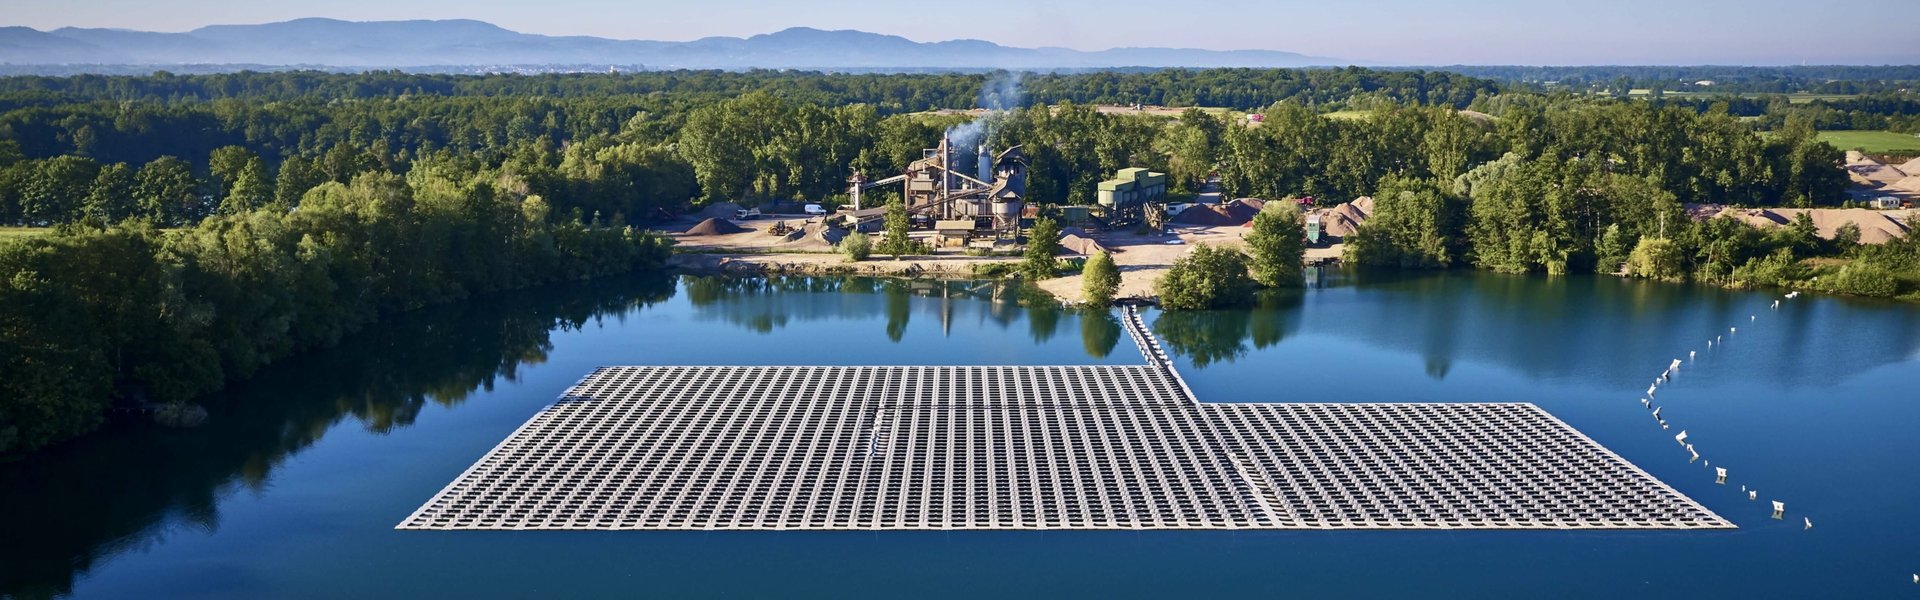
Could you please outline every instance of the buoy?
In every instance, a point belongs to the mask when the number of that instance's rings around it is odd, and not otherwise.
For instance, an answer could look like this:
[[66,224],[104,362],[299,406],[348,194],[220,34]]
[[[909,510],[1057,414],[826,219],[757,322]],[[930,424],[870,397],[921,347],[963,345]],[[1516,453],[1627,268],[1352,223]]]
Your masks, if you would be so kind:
[[1691,448],[1688,448],[1691,455],[1689,462],[1690,463],[1700,460],[1700,455],[1695,451]]
[[1750,315],[1750,322],[1755,321],[1757,321],[1757,315]]
[[1688,358],[1689,360],[1693,360],[1695,357],[1697,353],[1696,351],[1689,351]]
[[1812,527],[1812,525],[1809,517],[1803,517],[1804,526],[1803,530],[1810,530]]
[[1716,468],[1716,484],[1724,484],[1727,477],[1727,469],[1723,467]]
[[1676,441],[1681,444],[1684,445],[1689,433],[1683,430],[1675,436]]
[[1784,511],[1784,503],[1776,500],[1777,501],[1772,501],[1773,509],[1773,517],[1777,519],[1783,515]]
[[1662,421],[1661,426],[1663,430],[1667,430],[1670,426],[1666,423]]
[[1749,500],[1757,500],[1757,490],[1748,490]]
[[1747,490],[1746,485],[1743,484],[1741,487],[1741,491],[1744,492],[1748,491]]
[[1644,407],[1645,406],[1650,406],[1650,400],[1646,398],[1643,398],[1640,400]]
[[1659,419],[1661,411],[1664,409],[1660,408],[1655,408],[1652,414],[1653,418]]
[[1913,576],[1913,580],[1915,584],[1920,584],[1920,574],[1914,574]]
[[1779,300],[1775,300],[1772,304],[1772,308],[1776,310],[1778,309],[1780,305],[1780,301]]
[[1733,333],[1737,333],[1737,327],[1730,327],[1730,334]]

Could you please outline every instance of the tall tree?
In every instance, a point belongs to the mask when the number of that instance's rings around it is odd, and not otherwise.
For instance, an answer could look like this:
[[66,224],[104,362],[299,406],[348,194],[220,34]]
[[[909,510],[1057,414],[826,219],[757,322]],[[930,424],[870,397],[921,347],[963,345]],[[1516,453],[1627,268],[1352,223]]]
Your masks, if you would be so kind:
[[1253,280],[1267,287],[1292,287],[1304,285],[1302,269],[1305,246],[1304,223],[1299,209],[1291,202],[1276,201],[1266,203],[1252,221],[1251,230],[1245,237],[1250,257],[1249,264]]
[[1057,262],[1055,258],[1061,248],[1060,239],[1061,231],[1057,223],[1052,218],[1040,217],[1028,233],[1028,239],[1024,254],[1024,261],[1022,269],[1029,278],[1036,280],[1051,278],[1057,274]]
[[166,226],[177,225],[194,221],[205,215],[207,209],[198,192],[200,186],[194,176],[188,163],[176,157],[162,156],[145,165],[136,174],[132,193],[142,212],[154,218],[157,223]]

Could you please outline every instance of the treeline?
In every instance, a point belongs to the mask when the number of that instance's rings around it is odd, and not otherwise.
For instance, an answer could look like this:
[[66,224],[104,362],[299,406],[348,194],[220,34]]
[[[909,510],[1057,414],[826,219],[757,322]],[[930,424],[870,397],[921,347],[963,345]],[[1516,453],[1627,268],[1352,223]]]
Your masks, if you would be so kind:
[[302,194],[296,211],[273,205],[212,216],[189,229],[163,232],[140,220],[108,228],[69,226],[63,231],[0,244],[0,357],[0,456],[26,452],[98,427],[112,401],[184,402],[302,349],[327,345],[385,315],[489,292],[659,267],[668,253],[664,241],[615,223],[593,224],[570,218],[553,219],[548,204],[510,174],[438,161],[418,161],[403,175],[366,171],[346,183],[326,181]]
[[1838,151],[1817,140],[1805,125],[1776,135],[1761,135],[1731,116],[1637,102],[1519,95],[1501,97],[1475,106],[1499,117],[1494,119],[1430,107],[1382,107],[1359,119],[1326,119],[1299,105],[1285,104],[1269,108],[1262,126],[1228,128],[1218,155],[1222,182],[1230,195],[1272,198],[1307,196],[1337,201],[1373,194],[1389,178],[1429,179],[1448,183],[1496,158],[1512,153],[1518,161],[1552,164],[1559,173],[1577,170],[1645,179],[1651,188],[1695,202],[1805,206],[1840,203],[1847,183]]
[[[1869,66],[1827,65],[1761,67],[1755,66],[1479,66],[1457,65],[1438,68],[1468,76],[1495,80],[1504,85],[1547,91],[1554,89],[1568,89],[1584,91],[1624,91],[1628,89],[1773,94],[1807,93],[1820,94],[1862,94],[1913,89],[1920,80],[1920,65]],[[1711,81],[1708,86],[1693,85],[1702,81]]]
[[[317,71],[257,72],[181,75],[162,72],[147,76],[76,75],[68,77],[22,76],[0,78],[0,110],[98,101],[175,103],[238,100],[263,102],[359,100],[424,97],[547,98],[551,99],[662,96],[707,101],[759,91],[792,100],[826,105],[869,104],[886,113],[974,107],[990,83],[1009,76],[1003,73],[861,74],[766,70],[733,71],[683,70],[609,74],[467,75],[376,71],[350,74]],[[1314,105],[1341,102],[1356,96],[1461,107],[1498,90],[1494,82],[1444,71],[1384,71],[1355,68],[1338,69],[1177,69],[1026,74],[1025,96],[996,99],[995,105],[1004,108],[1061,102],[1222,107],[1248,109],[1288,100]]]
[[[1681,203],[1688,187],[1721,180],[1707,171],[1685,176],[1677,189],[1666,167],[1649,171],[1609,154],[1568,155],[1555,151],[1533,152],[1523,146],[1454,178],[1392,176],[1380,182],[1374,196],[1374,216],[1347,239],[1347,259],[1361,265],[1424,269],[1470,266],[1506,273],[1543,272],[1553,274],[1593,272],[1680,281],[1689,280],[1732,287],[1784,286],[1876,297],[1920,296],[1920,243],[1911,236],[1874,246],[1860,246],[1860,228],[1849,224],[1827,240],[1804,212],[1787,226],[1764,231],[1731,217],[1692,218]],[[1788,193],[1815,199],[1846,184],[1830,165],[1839,152],[1813,139],[1813,131],[1803,123],[1763,142],[1749,174],[1779,169]]]

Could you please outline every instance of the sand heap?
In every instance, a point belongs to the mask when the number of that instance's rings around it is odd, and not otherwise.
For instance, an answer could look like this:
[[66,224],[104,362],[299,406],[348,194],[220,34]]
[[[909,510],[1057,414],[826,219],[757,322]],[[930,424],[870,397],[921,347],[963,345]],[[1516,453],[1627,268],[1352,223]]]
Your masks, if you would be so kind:
[[1898,181],[1887,185],[1887,187],[1898,191],[1916,193],[1920,193],[1920,174],[1914,174]]
[[1324,210],[1316,211],[1321,217],[1322,234],[1329,236],[1343,238],[1351,235],[1370,218],[1374,208],[1374,200],[1369,196],[1364,196],[1349,202],[1340,204]]
[[1867,244],[1880,244],[1907,235],[1908,229],[1904,220],[1912,211],[1880,211],[1868,209],[1793,209],[1789,208],[1749,209],[1726,208],[1719,213],[1761,228],[1781,227],[1791,223],[1801,213],[1809,213],[1822,238],[1831,239],[1840,227],[1850,222],[1858,226],[1861,232],[1861,242]]
[[693,236],[722,235],[746,232],[751,230],[734,224],[730,221],[719,218],[707,218],[686,231],[684,235]]
[[1084,256],[1091,256],[1102,251],[1108,251],[1105,247],[1090,237],[1088,233],[1082,229],[1075,227],[1063,228],[1060,244],[1063,249]]
[[810,248],[831,247],[836,245],[844,238],[847,233],[845,229],[830,226],[824,223],[812,222],[795,229],[784,237],[783,247],[794,248],[806,247]]
[[1857,176],[1852,178],[1855,183],[1860,183],[1860,179],[1864,179],[1874,183],[1893,183],[1906,178],[1909,174],[1901,169],[1888,166],[1859,152],[1849,150],[1847,154],[1846,168],[1852,175]]
[[1912,176],[1920,176],[1920,157],[1917,157],[1895,167]]

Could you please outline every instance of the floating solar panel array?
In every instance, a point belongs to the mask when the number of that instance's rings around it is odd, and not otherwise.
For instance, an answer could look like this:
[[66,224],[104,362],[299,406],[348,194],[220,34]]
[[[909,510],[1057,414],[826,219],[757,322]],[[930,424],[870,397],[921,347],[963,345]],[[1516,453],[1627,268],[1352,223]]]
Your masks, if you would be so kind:
[[1031,367],[614,367],[599,369],[535,416],[399,525],[401,529],[829,530],[1000,529],[1651,529],[1728,528],[1732,525],[1530,404],[1214,404],[1194,402],[1169,367],[1151,365]]

